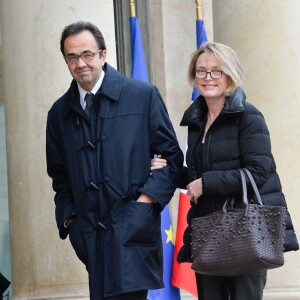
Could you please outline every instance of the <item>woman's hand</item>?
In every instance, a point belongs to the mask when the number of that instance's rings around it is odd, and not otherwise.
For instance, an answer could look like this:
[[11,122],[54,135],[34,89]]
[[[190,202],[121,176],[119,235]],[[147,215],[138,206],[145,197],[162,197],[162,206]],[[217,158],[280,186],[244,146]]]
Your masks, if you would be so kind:
[[187,186],[187,194],[190,200],[196,204],[198,203],[198,198],[203,194],[202,185],[202,179],[200,178],[193,181],[189,184]]
[[162,168],[167,166],[167,162],[166,160],[161,158],[161,155],[158,155],[157,157],[151,160],[151,169],[150,167],[151,171],[152,171],[156,169],[162,169]]

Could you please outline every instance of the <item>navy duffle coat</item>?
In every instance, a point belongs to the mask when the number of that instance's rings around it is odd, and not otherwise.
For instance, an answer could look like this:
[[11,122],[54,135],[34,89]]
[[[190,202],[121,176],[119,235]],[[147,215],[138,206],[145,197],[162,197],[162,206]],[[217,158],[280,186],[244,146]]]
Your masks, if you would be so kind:
[[[62,239],[66,238],[68,234],[73,247],[78,257],[85,264],[89,274],[90,298],[99,300],[111,296],[134,291],[160,288],[163,287],[162,276],[162,245],[160,229],[160,212],[171,199],[178,183],[178,178],[183,162],[183,157],[162,98],[154,85],[125,77],[106,63],[104,67],[105,75],[101,87],[94,97],[89,120],[80,104],[77,83],[73,81],[69,90],[59,99],[54,104],[48,113],[46,145],[48,174],[53,180],[53,188],[55,192],[56,216],[57,225]],[[150,162],[154,154],[161,154],[168,160],[168,166],[160,170],[154,170],[150,176]],[[155,204],[141,203],[136,201],[141,193],[147,194],[156,200]],[[67,229],[62,225],[70,217],[76,218]]]

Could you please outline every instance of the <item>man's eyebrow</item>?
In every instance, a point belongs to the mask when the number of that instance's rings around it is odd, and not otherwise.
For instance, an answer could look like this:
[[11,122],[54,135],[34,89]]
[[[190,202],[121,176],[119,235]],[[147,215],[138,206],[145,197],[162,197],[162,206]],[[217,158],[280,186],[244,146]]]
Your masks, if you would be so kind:
[[[85,53],[89,53],[94,51],[88,50],[83,50],[85,51],[81,52],[81,54]],[[79,55],[75,53],[70,53],[66,54],[67,56],[72,55],[77,55],[75,56]]]

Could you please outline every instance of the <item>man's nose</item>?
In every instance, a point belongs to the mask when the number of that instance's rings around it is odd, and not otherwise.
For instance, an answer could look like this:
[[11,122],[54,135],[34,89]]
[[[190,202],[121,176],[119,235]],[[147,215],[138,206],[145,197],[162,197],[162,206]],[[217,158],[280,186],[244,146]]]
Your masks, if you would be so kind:
[[80,57],[79,58],[77,62],[77,66],[82,67],[82,66],[86,66],[86,64],[84,60]]

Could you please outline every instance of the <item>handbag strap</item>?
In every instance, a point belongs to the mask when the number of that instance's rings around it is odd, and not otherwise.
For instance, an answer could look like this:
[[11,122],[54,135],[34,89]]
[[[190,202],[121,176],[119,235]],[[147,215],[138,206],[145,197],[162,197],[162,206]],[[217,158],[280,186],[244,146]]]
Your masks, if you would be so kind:
[[[250,181],[251,185],[255,195],[256,199],[260,205],[263,205],[260,194],[259,193],[257,186],[254,180],[252,175],[248,169],[246,168],[241,169],[243,170],[243,171],[246,175]],[[244,195],[244,190],[243,193]]]
[[[246,180],[245,175],[243,169],[239,169],[239,170],[241,177],[242,185],[243,195],[242,199],[245,213],[246,215],[248,207],[247,191]],[[235,200],[235,198],[227,197],[222,208],[220,216],[220,222],[222,223],[224,219],[227,212],[228,212],[228,208],[233,208]]]
[[248,197],[247,189],[245,173],[243,169],[239,169],[239,171],[241,176],[242,188],[242,192],[243,196],[242,198],[245,209],[246,212],[248,207],[248,202],[247,195]]
[[[241,176],[242,187],[242,191],[243,195],[242,199],[244,207],[243,206],[244,211],[244,215],[247,215],[248,207],[249,203],[248,198],[247,186],[246,181],[246,176],[248,177],[250,182],[256,198],[259,204],[262,205],[262,201],[256,184],[251,173],[250,172],[247,168],[238,169]],[[227,212],[228,212],[228,207],[233,207],[234,202],[234,198],[227,197],[225,202],[222,208],[219,218],[219,223],[223,223],[225,217]]]

